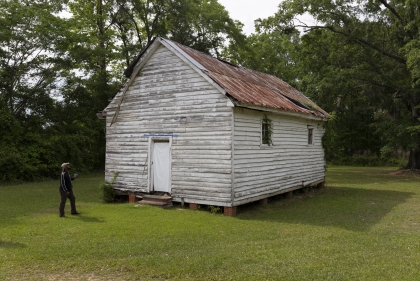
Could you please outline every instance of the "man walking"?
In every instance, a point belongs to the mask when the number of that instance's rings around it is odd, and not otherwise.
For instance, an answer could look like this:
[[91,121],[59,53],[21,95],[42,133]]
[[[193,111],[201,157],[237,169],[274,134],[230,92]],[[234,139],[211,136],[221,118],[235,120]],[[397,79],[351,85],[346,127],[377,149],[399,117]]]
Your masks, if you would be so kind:
[[71,170],[70,163],[64,163],[61,165],[62,171],[60,178],[60,190],[59,188],[61,199],[59,208],[60,216],[61,217],[65,217],[65,213],[64,211],[65,205],[67,198],[69,198],[71,207],[71,214],[73,215],[77,215],[81,213],[76,210],[75,199],[75,197],[73,191],[72,183],[71,181],[78,177],[76,173],[74,177],[70,176],[69,172],[70,168]]

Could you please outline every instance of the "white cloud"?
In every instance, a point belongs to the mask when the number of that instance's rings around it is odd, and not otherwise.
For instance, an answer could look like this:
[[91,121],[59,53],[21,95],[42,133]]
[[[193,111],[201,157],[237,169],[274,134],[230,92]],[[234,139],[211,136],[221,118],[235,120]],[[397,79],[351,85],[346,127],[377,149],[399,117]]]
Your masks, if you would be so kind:
[[229,13],[231,18],[235,20],[238,20],[244,24],[243,32],[247,35],[249,35],[255,31],[254,26],[254,20],[259,18],[264,19],[274,15],[278,10],[278,5],[282,2],[279,0],[218,0],[219,3],[224,6]]
[[[264,19],[274,15],[278,11],[278,7],[282,1],[280,0],[218,0],[219,3],[224,6],[229,13],[231,18],[235,20],[238,20],[244,24],[243,30],[246,35],[250,35],[250,34],[255,32],[254,21],[259,18]],[[316,25],[317,23],[312,16],[306,13],[297,18],[302,22],[295,21],[295,24],[300,24],[304,23],[310,25]],[[305,29],[301,28],[299,29],[302,31]]]

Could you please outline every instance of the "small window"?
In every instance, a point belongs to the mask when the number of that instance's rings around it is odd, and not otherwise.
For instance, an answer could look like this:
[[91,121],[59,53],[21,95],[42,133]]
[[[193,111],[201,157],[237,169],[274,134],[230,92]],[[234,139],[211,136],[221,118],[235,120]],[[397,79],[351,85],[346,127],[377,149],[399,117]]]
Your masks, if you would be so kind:
[[308,128],[308,144],[313,144],[313,128]]
[[269,134],[268,124],[266,123],[262,123],[262,144],[269,144],[270,137]]
[[261,144],[270,146],[271,144],[272,146],[272,123],[271,119],[269,119],[267,115],[264,115],[264,116],[261,123]]

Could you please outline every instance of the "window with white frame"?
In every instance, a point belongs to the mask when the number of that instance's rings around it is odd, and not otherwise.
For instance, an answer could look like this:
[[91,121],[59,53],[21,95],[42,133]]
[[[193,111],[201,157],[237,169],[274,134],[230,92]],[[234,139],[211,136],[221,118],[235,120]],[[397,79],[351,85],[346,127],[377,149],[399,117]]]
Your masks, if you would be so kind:
[[264,145],[268,145],[268,146],[272,145],[272,121],[265,113],[264,116],[261,122],[261,144]]

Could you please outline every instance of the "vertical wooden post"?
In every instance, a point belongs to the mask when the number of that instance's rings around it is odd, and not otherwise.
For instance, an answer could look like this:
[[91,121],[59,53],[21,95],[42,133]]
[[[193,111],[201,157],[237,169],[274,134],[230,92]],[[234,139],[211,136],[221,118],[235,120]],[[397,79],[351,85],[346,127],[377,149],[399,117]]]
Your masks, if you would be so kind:
[[290,191],[285,193],[285,198],[289,199],[293,197],[293,191]]
[[264,198],[264,199],[259,200],[259,204],[262,205],[267,205],[268,203],[268,198]]
[[237,208],[236,206],[234,207],[224,207],[224,215],[227,216],[235,217],[237,214]]
[[317,185],[317,188],[322,189],[325,187],[325,181],[320,183]]

